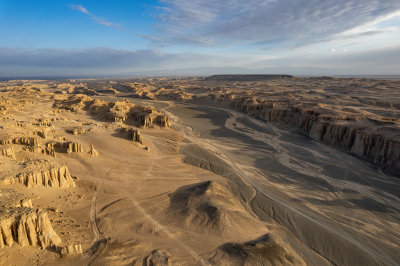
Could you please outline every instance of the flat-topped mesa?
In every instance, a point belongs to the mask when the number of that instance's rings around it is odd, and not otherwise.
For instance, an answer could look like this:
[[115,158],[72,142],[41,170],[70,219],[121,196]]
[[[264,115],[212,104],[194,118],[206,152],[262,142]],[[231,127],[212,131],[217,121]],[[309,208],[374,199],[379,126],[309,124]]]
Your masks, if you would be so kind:
[[85,111],[92,115],[93,115],[105,120],[115,122],[120,122],[126,124],[132,124],[138,126],[149,127],[156,125],[163,127],[169,127],[170,123],[168,117],[164,114],[157,112],[155,108],[151,106],[144,106],[133,104],[126,100],[124,101],[118,101],[111,103],[81,95],[76,96],[71,96],[67,98],[56,99],[53,107],[73,111],[71,112]]
[[0,139],[0,144],[2,145],[13,144],[31,146],[36,146],[38,145],[38,141],[36,138],[32,137],[15,137],[17,138],[4,139]]
[[52,155],[50,156],[56,157],[56,153],[69,153],[67,154],[74,153],[85,153],[85,149],[83,148],[81,143],[68,141],[66,142],[53,142],[55,141],[46,143],[45,147],[40,149],[41,152],[45,154]]
[[261,81],[265,80],[282,79],[289,79],[294,78],[293,76],[284,74],[233,74],[231,75],[228,74],[224,75],[213,75],[206,78],[205,80],[212,81]]
[[39,246],[43,249],[50,247],[59,245],[62,241],[53,228],[48,217],[47,212],[24,207],[9,207],[5,208],[0,208],[0,248],[7,246],[11,247],[15,242],[21,246]]
[[163,127],[169,127],[170,125],[169,120],[167,116],[156,111],[155,107],[149,106],[144,106],[132,104],[126,101],[122,102],[118,101],[110,104],[110,109],[107,114],[107,118],[109,121],[122,122],[128,124],[131,122],[139,126],[148,127],[152,127],[153,125],[157,125]]
[[71,91],[68,92],[71,94],[82,94],[91,96],[98,95],[100,94],[95,91],[95,90],[87,88],[88,87],[76,87]]
[[154,95],[152,92],[155,88],[147,84],[134,82],[132,83],[123,83],[123,86],[131,90],[132,90],[133,94],[132,96],[136,98],[149,99],[153,100],[154,99],[155,99]]
[[143,140],[141,135],[139,129],[138,129],[131,127],[126,127],[128,128],[123,128],[122,131],[123,133],[127,133],[132,141],[137,142],[141,144],[143,144]]
[[[140,120],[140,125],[144,127],[150,127],[154,124],[156,124],[163,127],[170,127],[169,117],[163,114],[151,113],[146,115],[145,116],[144,118]],[[140,115],[139,117],[141,117]]]
[[66,165],[55,165],[45,160],[29,160],[23,163],[9,162],[10,166],[9,171],[0,171],[0,184],[4,184],[6,185],[10,184],[19,183],[29,187],[37,186],[56,187],[64,188],[75,187],[75,184]]
[[295,125],[305,134],[316,140],[340,147],[379,166],[385,171],[393,175],[400,176],[400,136],[398,133],[399,127],[395,122],[391,121],[380,124],[362,123],[366,119],[356,116],[336,113],[331,110],[325,110],[317,106],[307,107],[295,106],[288,103],[270,102],[258,102],[252,97],[241,97],[234,100],[230,100],[233,108],[242,112],[250,114],[259,119],[269,122],[275,122]]
[[158,89],[155,93],[157,99],[165,100],[165,99],[174,101],[181,102],[193,99],[195,96],[187,92],[178,90],[175,88],[170,88],[170,90],[166,90],[165,88],[160,88],[162,89]]

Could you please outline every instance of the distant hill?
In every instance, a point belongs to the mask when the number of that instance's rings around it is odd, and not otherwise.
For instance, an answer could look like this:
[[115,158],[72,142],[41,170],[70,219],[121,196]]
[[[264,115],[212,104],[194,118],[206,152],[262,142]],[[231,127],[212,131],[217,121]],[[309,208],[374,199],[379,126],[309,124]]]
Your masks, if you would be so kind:
[[211,81],[258,81],[265,80],[278,79],[289,78],[293,78],[293,76],[292,75],[272,74],[235,74],[231,75],[213,75],[209,77],[206,78],[206,80]]

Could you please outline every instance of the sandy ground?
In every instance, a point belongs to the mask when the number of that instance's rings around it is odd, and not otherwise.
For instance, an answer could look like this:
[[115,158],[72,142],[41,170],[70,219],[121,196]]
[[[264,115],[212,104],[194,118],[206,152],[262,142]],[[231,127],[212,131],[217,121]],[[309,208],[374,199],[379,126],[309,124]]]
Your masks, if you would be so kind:
[[[400,188],[398,178],[386,174],[374,165],[333,146],[324,144],[300,133],[292,126],[265,122],[207,98],[192,99],[185,103],[170,96],[153,100],[132,97],[130,90],[123,86],[113,86],[120,94],[100,94],[91,97],[111,102],[126,99],[133,103],[153,106],[167,115],[171,121],[171,129],[155,125],[148,128],[140,128],[143,144],[136,143],[120,132],[121,122],[108,122],[82,111],[76,113],[52,108],[53,100],[49,96],[33,97],[32,103],[25,102],[23,106],[3,103],[8,109],[2,117],[2,133],[13,135],[32,133],[41,126],[6,127],[17,122],[29,122],[51,117],[63,118],[52,122],[53,137],[59,135],[88,147],[91,143],[99,156],[90,156],[85,153],[57,153],[56,158],[40,153],[23,150],[20,145],[12,144],[19,162],[29,159],[45,159],[66,164],[76,184],[74,188],[27,187],[22,184],[1,185],[0,189],[11,189],[32,199],[34,207],[47,210],[52,226],[63,242],[60,246],[81,243],[83,253],[63,255],[51,247],[43,250],[35,246],[21,246],[17,244],[0,249],[0,265],[290,265],[396,265],[400,258],[399,196]],[[73,126],[89,127],[84,133],[76,135],[66,134],[65,129]],[[66,87],[45,87],[43,94],[60,91],[71,93]],[[98,88],[100,84],[93,81],[88,87]]]

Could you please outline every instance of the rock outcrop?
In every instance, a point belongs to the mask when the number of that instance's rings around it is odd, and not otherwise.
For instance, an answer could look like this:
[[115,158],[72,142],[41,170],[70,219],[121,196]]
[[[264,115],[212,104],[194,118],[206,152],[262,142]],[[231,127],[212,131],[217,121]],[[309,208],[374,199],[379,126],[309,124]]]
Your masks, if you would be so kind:
[[303,259],[289,248],[284,246],[271,235],[267,234],[257,239],[242,243],[227,243],[219,247],[216,253],[209,261],[214,265],[280,265],[306,265]]
[[146,256],[143,260],[143,266],[164,266],[173,265],[175,264],[171,263],[170,255],[167,251],[161,250],[156,249],[151,252],[150,255]]
[[45,160],[30,160],[23,163],[14,163],[10,171],[0,172],[0,184],[4,184],[6,185],[10,184],[19,183],[24,185],[28,187],[38,186],[42,186],[57,187],[64,188],[75,187],[75,184],[66,165],[55,165]]
[[155,88],[145,83],[136,82],[133,82],[129,83],[123,83],[123,86],[132,91],[133,93],[133,95],[132,96],[137,98],[148,99],[152,100],[155,99],[153,92],[151,91],[155,89]]
[[66,246],[61,249],[60,254],[65,256],[66,255],[81,254],[82,252],[82,248],[81,244],[73,244]]
[[33,208],[32,200],[31,198],[27,198],[12,189],[0,189],[0,207],[22,207]]
[[130,140],[134,141],[135,142],[139,142],[137,143],[143,144],[143,140],[141,135],[139,129],[138,129],[131,127],[126,127],[128,128],[123,128],[122,132],[128,134]]
[[4,146],[0,146],[0,155],[3,156],[9,157],[11,158],[15,158],[15,155],[13,147]]
[[16,137],[18,138],[4,139],[0,139],[0,143],[1,145],[14,144],[30,146],[37,146],[38,142],[39,141],[35,138],[31,137]]
[[46,153],[52,155],[56,153],[54,152],[65,153],[84,153],[84,150],[81,144],[76,142],[50,142],[46,144]]
[[145,127],[149,127],[156,125],[163,127],[169,127],[170,123],[168,117],[164,114],[157,112],[155,108],[151,106],[145,106],[133,104],[126,100],[124,101],[118,101],[111,103],[81,95],[79,96],[71,96],[67,98],[57,99],[55,101],[53,107],[56,108],[69,110],[73,112],[85,111],[90,114],[102,119],[114,122],[119,122],[130,125],[135,125]]
[[52,141],[45,144],[45,147],[37,147],[33,149],[29,150],[33,152],[38,152],[56,157],[56,153],[69,153],[67,154],[75,153],[82,154],[87,153],[92,156],[94,156],[98,155],[98,153],[94,148],[92,144],[87,147],[87,149],[83,148],[82,144],[80,143],[71,141],[63,142]]
[[94,144],[90,144],[90,147],[89,145],[88,151],[87,151],[90,156],[96,156],[100,154],[95,149],[93,145]]
[[[391,122],[384,123],[374,126],[365,122],[363,117],[349,115],[345,115],[324,110],[316,111],[319,107],[312,107],[291,105],[277,102],[269,102],[257,100],[253,97],[241,97],[233,99],[228,99],[235,110],[252,115],[257,118],[269,122],[275,122],[293,125],[299,128],[303,134],[305,134],[316,140],[342,148],[381,167],[385,171],[395,175],[400,176],[400,138],[397,127],[393,127]],[[228,100],[222,96],[216,98],[222,100]]]
[[204,230],[211,231],[217,234],[228,235],[231,233],[240,233],[243,229],[241,225],[243,224],[256,226],[257,222],[245,211],[240,201],[236,200],[234,195],[224,186],[213,181],[207,181],[186,186],[180,188],[173,193],[169,195],[170,199],[170,205],[166,212],[167,221],[200,232]]
[[31,208],[21,207],[0,208],[0,248],[7,246],[12,246],[15,242],[21,246],[39,246],[43,249],[50,247],[59,245],[62,241],[52,227],[46,212],[42,210],[35,210]]
[[66,129],[66,132],[73,135],[79,135],[84,133],[87,131],[84,128],[80,127],[74,127]]

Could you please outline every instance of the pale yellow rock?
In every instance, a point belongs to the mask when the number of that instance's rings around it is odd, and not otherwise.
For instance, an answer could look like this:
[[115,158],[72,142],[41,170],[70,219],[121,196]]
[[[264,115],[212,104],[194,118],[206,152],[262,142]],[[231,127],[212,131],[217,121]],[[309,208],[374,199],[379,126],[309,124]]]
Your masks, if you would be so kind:
[[81,244],[72,244],[62,248],[61,250],[61,254],[64,255],[81,254],[83,253]]
[[139,142],[137,143],[143,144],[143,140],[141,134],[140,135],[140,130],[132,127],[126,127],[128,128],[123,128],[123,132],[128,134],[130,139],[135,142]]
[[62,187],[62,188],[75,187],[75,184],[66,165],[57,165],[45,160],[31,160],[23,163],[19,163],[12,161],[7,161],[10,165],[11,169],[7,171],[0,171],[0,184],[9,184],[20,183],[25,185],[28,187],[39,186]]
[[98,156],[99,154],[95,149],[93,145],[94,144],[90,144],[89,148],[88,149],[88,154],[91,156]]

